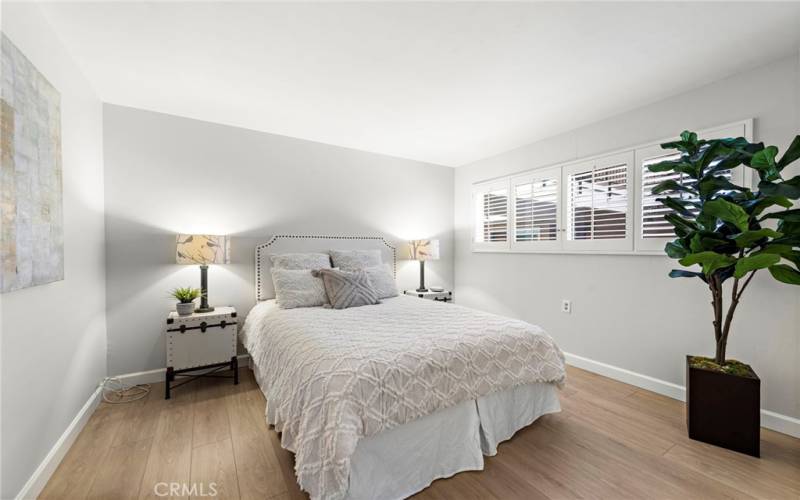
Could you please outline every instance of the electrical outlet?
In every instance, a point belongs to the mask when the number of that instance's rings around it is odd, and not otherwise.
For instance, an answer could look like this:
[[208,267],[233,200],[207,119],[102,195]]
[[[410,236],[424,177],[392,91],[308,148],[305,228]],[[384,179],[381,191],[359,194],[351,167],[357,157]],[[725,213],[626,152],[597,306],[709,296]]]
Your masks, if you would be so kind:
[[571,305],[571,301],[566,299],[562,300],[561,308],[561,312],[569,314],[570,313],[571,313],[572,306]]

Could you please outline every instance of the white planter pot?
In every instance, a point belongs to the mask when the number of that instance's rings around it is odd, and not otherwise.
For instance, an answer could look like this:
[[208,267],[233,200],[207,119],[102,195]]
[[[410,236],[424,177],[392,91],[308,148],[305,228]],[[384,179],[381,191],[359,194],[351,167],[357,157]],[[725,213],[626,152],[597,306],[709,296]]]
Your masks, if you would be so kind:
[[195,308],[195,302],[190,302],[188,303],[177,303],[176,306],[177,313],[181,316],[186,316],[190,315],[194,312]]

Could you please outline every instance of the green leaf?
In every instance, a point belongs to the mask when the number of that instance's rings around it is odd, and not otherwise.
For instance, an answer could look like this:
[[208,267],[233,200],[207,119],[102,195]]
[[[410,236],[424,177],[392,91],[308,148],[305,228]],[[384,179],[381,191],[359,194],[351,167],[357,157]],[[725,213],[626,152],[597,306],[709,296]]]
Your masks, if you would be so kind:
[[686,219],[675,213],[669,213],[664,215],[664,219],[674,226],[675,234],[681,237],[686,237],[692,232],[697,230],[698,226],[692,221]]
[[678,198],[667,197],[663,198],[657,198],[656,200],[680,214],[687,217],[692,217],[693,215],[692,211],[687,207],[694,207],[695,203],[687,200],[683,200]]
[[737,149],[743,156],[743,163],[748,166],[751,166],[752,159],[755,154],[764,149],[764,145],[763,142],[755,143],[748,143],[742,146],[738,146]]
[[732,237],[739,248],[747,248],[751,246],[756,242],[765,238],[778,238],[784,235],[769,228],[762,228],[764,229],[753,230],[749,230]]
[[726,254],[735,252],[738,249],[734,242],[722,238],[720,234],[707,231],[703,231],[695,234],[692,247],[693,252],[708,251],[712,251]]
[[750,211],[753,216],[758,215],[768,208],[774,205],[779,205],[785,208],[789,208],[793,205],[792,201],[785,197],[781,196],[765,196],[767,197],[758,198],[745,203],[744,205],[746,210]]
[[794,236],[800,236],[800,222],[789,220],[783,219],[778,222],[777,230],[784,233],[785,235]]
[[707,276],[719,269],[731,266],[736,262],[735,258],[731,256],[710,251],[703,251],[705,252],[693,253],[683,258],[679,261],[681,265],[688,266],[699,264],[703,267],[703,273]]
[[682,132],[680,136],[682,141],[687,143],[696,144],[698,143],[698,137],[696,133],[686,130]]
[[793,209],[791,210],[785,210],[780,212],[776,212],[770,213],[764,216],[761,220],[768,219],[780,219],[785,220],[791,222],[800,222],[800,209]]
[[781,159],[778,163],[779,170],[781,170],[791,163],[800,158],[800,134],[794,138],[794,139],[789,147]]
[[749,226],[749,217],[745,210],[739,206],[726,200],[719,198],[705,203],[702,210],[703,214],[711,215],[725,222],[732,224],[742,231],[746,231]]
[[684,162],[681,160],[665,160],[648,166],[648,170],[651,172],[663,172],[670,171],[674,170],[676,166]]
[[751,144],[743,137],[736,137],[734,138],[724,138],[717,140],[724,144],[728,147],[738,150],[747,146]]
[[783,258],[793,262],[800,269],[800,251],[794,250],[791,245],[781,244],[776,244],[771,242],[758,251],[758,253],[770,253],[779,255]]
[[764,180],[771,181],[780,178],[780,171],[775,160],[778,152],[778,148],[774,146],[769,146],[755,153],[751,160],[751,167],[759,171],[760,177]]
[[697,191],[683,184],[678,182],[673,179],[669,179],[662,182],[658,184],[652,188],[652,194],[657,195],[662,193],[666,191],[679,191],[697,194]]
[[701,147],[699,153],[690,158],[696,164],[695,177],[703,177],[722,169],[731,168],[739,165],[743,159],[741,153],[730,148],[722,140],[712,140],[707,142],[707,145]]
[[696,151],[698,143],[697,134],[689,131],[685,131],[680,134],[680,140],[661,144],[662,149],[677,149],[681,151],[692,153]]
[[705,214],[701,212],[694,219],[697,224],[703,229],[709,232],[716,232],[718,228],[722,223],[715,217],[709,214]]
[[789,284],[800,285],[800,273],[789,266],[784,264],[777,264],[769,267],[770,274],[777,280]]
[[737,278],[741,278],[751,271],[766,268],[778,263],[781,259],[779,255],[763,253],[741,258],[736,261],[734,276]]
[[668,242],[665,247],[665,251],[667,255],[671,258],[676,259],[680,259],[691,253],[680,243],[680,239],[672,242]]
[[705,275],[701,273],[683,270],[673,270],[669,273],[669,277],[673,278],[684,277],[688,278],[695,277],[699,278],[704,281],[707,281]]
[[703,179],[698,183],[699,192],[701,196],[707,198],[720,191],[746,191],[746,188],[734,184],[726,178],[722,176],[711,176]]
[[759,190],[765,195],[772,196],[782,196],[791,199],[800,199],[800,174],[791,179],[781,182],[775,182],[761,181],[758,186]]
[[790,235],[785,235],[772,241],[777,244],[786,245],[796,246],[800,246],[800,234],[794,234]]

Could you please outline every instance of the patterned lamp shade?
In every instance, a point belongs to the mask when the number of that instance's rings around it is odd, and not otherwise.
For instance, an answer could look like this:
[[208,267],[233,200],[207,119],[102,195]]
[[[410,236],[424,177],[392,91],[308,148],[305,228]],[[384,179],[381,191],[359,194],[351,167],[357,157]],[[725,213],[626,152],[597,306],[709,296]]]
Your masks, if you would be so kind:
[[413,240],[409,241],[409,251],[411,260],[425,261],[430,260],[439,260],[439,240],[431,239],[426,239],[424,240]]
[[176,242],[176,262],[179,264],[193,264],[197,265],[220,264],[226,264],[230,263],[230,239],[226,236],[202,235],[177,235]]

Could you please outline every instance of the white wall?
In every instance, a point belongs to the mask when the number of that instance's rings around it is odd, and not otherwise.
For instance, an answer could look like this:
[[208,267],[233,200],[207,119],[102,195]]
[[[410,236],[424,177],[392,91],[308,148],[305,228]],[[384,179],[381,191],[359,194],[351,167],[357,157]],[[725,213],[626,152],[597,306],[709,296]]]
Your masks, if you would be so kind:
[[16,495],[95,389],[106,372],[106,351],[102,133],[102,106],[34,3],[4,3],[2,7],[2,30],[61,93],[65,277],[63,281],[4,294],[0,313],[2,332],[2,498],[12,498]]
[[[527,320],[545,328],[567,352],[681,385],[684,381],[684,355],[688,353],[714,354],[709,291],[694,280],[667,278],[667,273],[677,262],[661,256],[620,256],[472,253],[470,244],[471,184],[481,180],[673,136],[687,128],[695,130],[747,118],[755,118],[755,139],[785,148],[800,129],[800,58],[794,56],[595,124],[455,169],[456,295],[460,303]],[[788,416],[800,416],[800,288],[774,282],[766,273],[761,273],[750,286],[739,307],[729,343],[729,356],[751,363],[762,379],[762,407]],[[573,300],[573,314],[558,312],[562,298]],[[800,172],[796,165],[790,175]]]
[[[232,234],[232,264],[213,267],[209,270],[210,303],[220,305],[233,304],[243,317],[254,303],[254,246],[276,233],[385,235],[389,240],[400,241],[416,237],[440,237],[442,259],[426,266],[427,283],[452,286],[453,169],[253,131],[112,105],[104,106],[106,193],[108,361],[110,375],[162,368],[165,364],[162,328],[166,313],[175,306],[166,293],[175,286],[199,286],[199,268],[175,265],[175,233]],[[419,266],[413,262],[400,262],[397,279],[402,287],[416,287]]]

